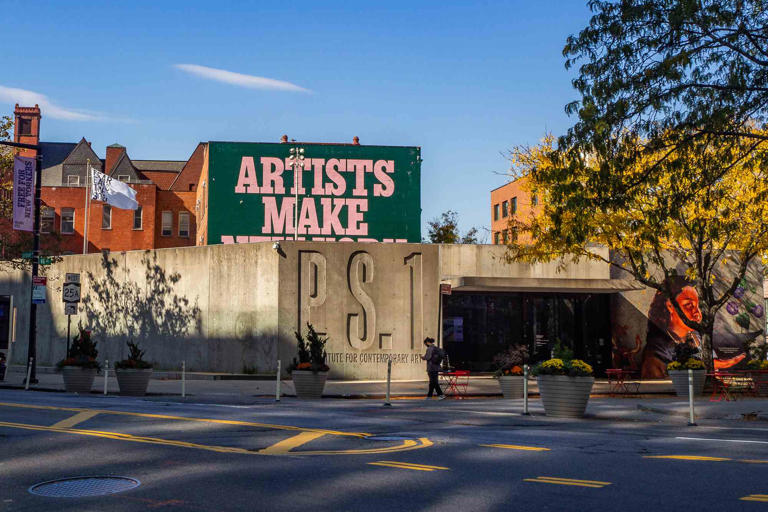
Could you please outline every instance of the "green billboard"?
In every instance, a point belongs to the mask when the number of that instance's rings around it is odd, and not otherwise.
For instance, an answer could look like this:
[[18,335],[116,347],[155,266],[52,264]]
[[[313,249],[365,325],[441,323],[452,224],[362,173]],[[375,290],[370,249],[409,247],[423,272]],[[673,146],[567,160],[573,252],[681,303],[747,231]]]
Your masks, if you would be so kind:
[[420,148],[346,144],[209,142],[208,171],[207,244],[239,243],[278,240],[413,242],[420,242]]

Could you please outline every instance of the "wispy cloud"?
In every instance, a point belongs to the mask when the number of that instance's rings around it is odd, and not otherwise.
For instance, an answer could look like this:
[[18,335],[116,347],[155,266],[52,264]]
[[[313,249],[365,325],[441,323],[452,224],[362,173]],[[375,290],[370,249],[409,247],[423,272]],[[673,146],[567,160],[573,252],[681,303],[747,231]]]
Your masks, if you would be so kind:
[[188,73],[212,80],[242,87],[254,89],[261,89],[311,93],[312,91],[289,82],[251,75],[244,74],[203,66],[192,64],[176,64],[175,67]]
[[74,121],[87,121],[102,120],[105,118],[97,113],[80,110],[65,108],[57,105],[48,99],[48,97],[40,93],[23,89],[7,87],[0,85],[0,101],[12,103],[17,103],[23,106],[31,106],[35,104],[39,105],[44,115],[53,118]]

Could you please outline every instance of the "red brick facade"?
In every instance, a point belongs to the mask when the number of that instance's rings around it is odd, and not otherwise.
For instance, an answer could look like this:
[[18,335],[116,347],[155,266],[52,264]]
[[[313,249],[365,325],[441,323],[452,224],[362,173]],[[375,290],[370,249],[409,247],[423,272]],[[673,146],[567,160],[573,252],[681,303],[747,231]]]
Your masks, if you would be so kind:
[[[132,165],[124,147],[114,144],[106,148],[105,159],[101,160],[90,148],[90,144],[83,139],[79,144],[62,144],[67,147],[58,160],[45,150],[55,144],[39,142],[40,108],[17,107],[15,111],[15,141],[40,145],[43,158],[43,185],[41,191],[41,246],[53,254],[83,254],[86,194],[85,179],[88,164],[100,171],[117,178],[118,172],[115,166],[120,167],[122,173],[129,171],[128,184],[137,191],[136,199],[142,211],[111,208],[111,215],[105,219],[104,212],[106,204],[99,201],[91,201],[88,211],[87,252],[139,250],[196,245],[196,187],[203,161],[202,150],[198,147],[188,162],[158,161],[137,161],[137,167],[141,162],[141,169]],[[172,220],[170,233],[163,233],[162,227],[163,212],[169,212]],[[188,217],[188,234],[180,233],[180,221]],[[27,151],[25,156],[34,156],[36,151]],[[176,165],[176,170],[169,170],[169,164]],[[157,163],[157,170],[152,170],[152,163]],[[74,222],[69,220],[74,213]]]

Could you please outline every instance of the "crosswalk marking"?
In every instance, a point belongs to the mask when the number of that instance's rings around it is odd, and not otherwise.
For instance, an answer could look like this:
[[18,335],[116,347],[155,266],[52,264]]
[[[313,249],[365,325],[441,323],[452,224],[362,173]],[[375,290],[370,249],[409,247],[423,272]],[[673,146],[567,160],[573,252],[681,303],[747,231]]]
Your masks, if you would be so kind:
[[99,414],[97,411],[83,411],[76,414],[56,423],[51,427],[56,428],[71,428],[78,424],[83,422]]
[[297,435],[281,441],[259,451],[259,453],[270,455],[279,455],[288,453],[293,449],[321,437],[326,434],[322,432],[303,432]]
[[516,450],[527,451],[550,451],[549,448],[542,447],[528,446],[518,445],[496,444],[483,444],[479,446]]
[[611,484],[611,482],[596,481],[575,479],[555,477],[540,476],[535,478],[527,478],[522,480],[532,482],[554,484],[561,485],[578,486],[594,488],[601,488]]
[[740,498],[740,500],[747,501],[753,501],[768,502],[768,495],[758,494],[753,494],[748,496]]
[[450,468],[438,466],[425,465],[421,464],[416,464],[404,462],[394,461],[379,461],[367,463],[370,465],[373,465],[403,469],[407,469],[423,471],[449,470]]

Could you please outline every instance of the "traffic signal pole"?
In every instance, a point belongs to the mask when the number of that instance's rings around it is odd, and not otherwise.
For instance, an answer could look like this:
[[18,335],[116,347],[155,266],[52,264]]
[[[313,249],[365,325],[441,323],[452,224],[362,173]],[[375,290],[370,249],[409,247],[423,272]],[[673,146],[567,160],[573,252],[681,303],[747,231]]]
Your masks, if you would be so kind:
[[10,146],[16,148],[36,150],[35,166],[34,216],[33,235],[32,276],[30,286],[30,313],[28,331],[28,354],[27,359],[28,363],[27,372],[28,378],[25,384],[33,383],[37,383],[36,372],[37,359],[36,358],[36,329],[37,305],[33,302],[32,295],[33,297],[34,278],[38,276],[39,267],[40,237],[41,176],[41,166],[42,156],[39,151],[40,147],[36,145],[4,141],[0,141],[0,145]]

